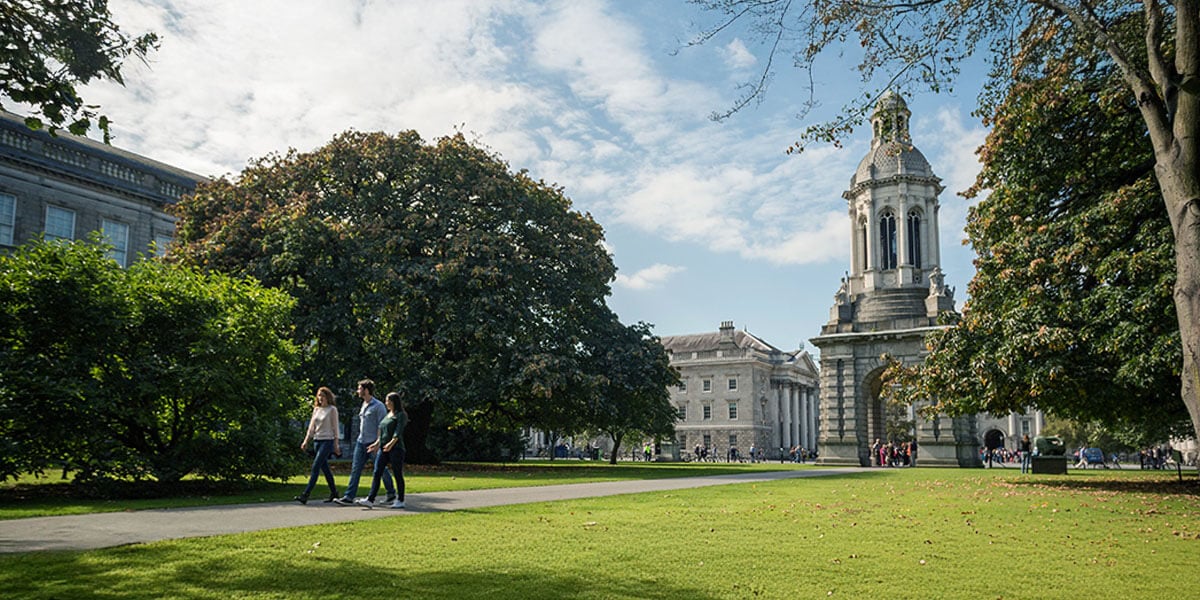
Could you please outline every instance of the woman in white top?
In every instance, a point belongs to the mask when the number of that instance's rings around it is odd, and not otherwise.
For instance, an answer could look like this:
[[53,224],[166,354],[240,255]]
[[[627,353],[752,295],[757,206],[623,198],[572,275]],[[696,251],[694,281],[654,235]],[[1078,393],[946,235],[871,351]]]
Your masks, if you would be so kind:
[[320,387],[317,392],[312,414],[305,438],[299,447],[305,451],[310,441],[314,443],[315,456],[312,465],[310,479],[302,494],[293,499],[306,505],[310,494],[315,486],[319,473],[323,473],[330,490],[330,496],[324,502],[332,502],[338,495],[333,475],[328,461],[331,454],[341,455],[338,437],[339,422],[338,413],[332,391],[326,387]]

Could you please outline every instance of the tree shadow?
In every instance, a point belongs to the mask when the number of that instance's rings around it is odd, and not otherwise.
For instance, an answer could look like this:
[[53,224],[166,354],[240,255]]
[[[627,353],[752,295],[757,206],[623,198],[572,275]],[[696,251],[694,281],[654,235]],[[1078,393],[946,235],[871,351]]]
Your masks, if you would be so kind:
[[376,553],[366,546],[352,556],[336,556],[319,548],[280,547],[269,543],[268,547],[216,552],[208,558],[195,546],[173,546],[169,544],[127,547],[88,553],[43,553],[0,557],[0,584],[11,597],[34,598],[93,597],[100,589],[109,597],[199,598],[226,597],[332,598],[336,597],[455,599],[487,596],[487,600],[551,598],[636,598],[654,600],[682,598],[705,600],[717,597],[704,589],[633,577],[612,566],[595,565],[586,575],[562,573],[551,556],[538,567],[499,565],[493,557],[488,564],[465,572],[442,570],[411,572],[407,567],[403,555]]
[[1194,471],[1184,472],[1182,482],[1176,473],[1164,473],[1160,476],[1132,478],[1124,477],[1035,476],[1013,480],[1013,484],[1027,486],[1048,486],[1071,490],[1092,491],[1102,491],[1118,493],[1136,493],[1182,495],[1200,497],[1200,479]]

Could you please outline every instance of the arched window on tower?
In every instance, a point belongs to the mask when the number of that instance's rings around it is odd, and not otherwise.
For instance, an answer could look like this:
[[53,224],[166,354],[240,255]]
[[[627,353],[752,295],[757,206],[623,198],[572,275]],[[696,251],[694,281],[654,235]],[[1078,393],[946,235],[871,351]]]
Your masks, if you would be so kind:
[[907,219],[907,254],[908,264],[917,268],[921,267],[921,220],[920,211],[913,209],[908,212]]
[[897,251],[896,220],[894,213],[890,210],[883,213],[880,217],[879,223],[880,239],[880,268],[884,270],[893,269],[897,268]]
[[868,252],[869,242],[867,222],[866,219],[860,219],[858,228],[859,242],[859,270],[864,271],[869,269],[868,258]]

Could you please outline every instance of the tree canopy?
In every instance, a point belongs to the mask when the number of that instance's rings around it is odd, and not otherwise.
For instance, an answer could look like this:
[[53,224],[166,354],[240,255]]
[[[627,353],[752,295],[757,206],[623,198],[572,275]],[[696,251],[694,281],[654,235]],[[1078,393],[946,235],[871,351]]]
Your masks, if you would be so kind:
[[[940,400],[933,408],[955,414],[989,411],[998,415],[1032,406],[1084,423],[1094,422],[1127,435],[1132,445],[1186,432],[1189,418],[1178,397],[1181,350],[1172,294],[1175,281],[1170,223],[1153,175],[1153,152],[1133,99],[1124,90],[1114,66],[1085,41],[1049,38],[1032,31],[1020,39],[1025,67],[1014,74],[1016,80],[987,121],[993,127],[981,152],[984,166],[975,189],[991,189],[991,195],[972,208],[967,225],[968,238],[978,257],[963,318],[955,327],[927,338],[932,351],[923,365],[901,378],[911,393]],[[1133,23],[1123,35],[1135,34]]]
[[280,292],[218,274],[202,275],[191,269],[150,260],[140,261],[123,270],[96,240],[65,243],[35,241],[0,258],[0,439],[5,451],[0,458],[0,479],[61,467],[83,481],[126,477],[173,482],[189,474],[235,479],[258,476],[287,476],[295,441],[290,424],[301,404],[301,391],[290,375],[296,351],[288,338],[291,299]]
[[[203,184],[175,207],[179,222],[174,256],[185,263],[256,278],[297,298],[295,341],[302,351],[302,375],[310,383],[349,391],[357,378],[372,377],[383,389],[402,388],[414,419],[407,434],[411,438],[427,433],[434,405],[452,415],[449,423],[490,420],[513,425],[574,426],[588,381],[582,354],[583,337],[588,328],[611,315],[604,303],[615,268],[602,243],[602,228],[588,216],[574,211],[562,190],[514,171],[493,154],[457,135],[427,144],[412,130],[394,135],[350,131],[311,152],[267,156],[236,177]],[[409,439],[413,460],[426,460],[422,439]]]
[[593,391],[588,394],[585,412],[586,425],[591,429],[606,434],[613,442],[609,463],[616,464],[621,443],[635,435],[663,438],[673,435],[678,413],[670,401],[669,387],[679,384],[679,374],[670,364],[670,356],[646,323],[623,326],[614,315],[609,319],[603,320],[585,342],[589,362],[585,370],[595,376]]
[[147,33],[132,37],[122,32],[110,15],[107,0],[6,0],[0,7],[0,95],[33,108],[35,113],[26,117],[26,123],[36,130],[48,125],[52,131],[63,127],[77,135],[85,135],[94,124],[103,132],[107,142],[109,134],[109,118],[98,112],[98,106],[86,104],[77,88],[96,79],[106,79],[123,85],[121,69],[128,58],[144,59],[159,43],[155,33]]
[[[948,89],[965,58],[986,47],[994,66],[993,78],[983,100],[1003,98],[1019,83],[1024,69],[1040,66],[1025,55],[1026,41],[1041,36],[1046,42],[1067,47],[1084,43],[1095,52],[1090,56],[1108,63],[1142,123],[1142,134],[1152,151],[1154,179],[1171,228],[1176,276],[1172,291],[1181,343],[1180,394],[1191,418],[1194,436],[1200,437],[1200,209],[1200,48],[1200,0],[1023,0],[938,0],[830,1],[798,2],[791,0],[696,0],[697,4],[721,15],[719,22],[699,35],[694,43],[702,43],[741,21],[765,41],[768,55],[761,77],[747,85],[746,92],[725,115],[731,114],[763,95],[769,87],[775,57],[790,52],[797,66],[810,70],[818,57],[852,39],[860,44],[863,56],[858,69],[869,91],[851,102],[835,121],[808,126],[792,151],[811,141],[836,141],[861,122],[883,89]],[[1050,194],[1071,190],[1042,190]]]

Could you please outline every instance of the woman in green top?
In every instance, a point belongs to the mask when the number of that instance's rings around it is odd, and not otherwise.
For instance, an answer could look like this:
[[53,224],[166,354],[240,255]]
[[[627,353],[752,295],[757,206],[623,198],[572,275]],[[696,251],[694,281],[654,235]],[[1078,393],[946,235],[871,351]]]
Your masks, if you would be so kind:
[[373,508],[382,477],[389,467],[395,479],[396,499],[389,507],[395,509],[405,508],[405,483],[403,475],[403,467],[405,459],[405,447],[402,434],[409,420],[403,406],[400,394],[391,392],[386,395],[385,403],[388,413],[380,423],[378,439],[367,448],[368,453],[378,451],[375,461],[372,484],[368,498],[358,500],[359,504],[369,508]]

